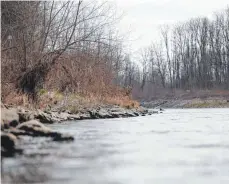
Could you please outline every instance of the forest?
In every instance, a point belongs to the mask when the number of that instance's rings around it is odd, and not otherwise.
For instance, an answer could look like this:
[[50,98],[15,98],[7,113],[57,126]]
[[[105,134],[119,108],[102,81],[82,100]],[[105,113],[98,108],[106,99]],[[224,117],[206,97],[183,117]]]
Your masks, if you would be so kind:
[[[185,22],[181,22],[172,26],[164,25],[160,27],[160,35],[159,41],[152,41],[152,44],[145,48],[141,49],[139,56],[140,67],[137,67],[135,63],[125,60],[125,83],[123,84],[133,86],[135,94],[148,99],[155,96],[160,97],[160,95],[176,91],[185,91],[216,90],[229,90],[229,7],[224,11],[215,13],[211,19],[204,17],[198,18],[194,18]],[[139,88],[142,92],[142,94],[139,93]]]
[[161,35],[157,42],[152,40],[152,44],[140,50],[138,54],[139,60],[135,62],[125,48],[125,38],[119,32],[116,27],[120,18],[112,4],[105,2],[92,2],[79,0],[79,1],[6,1],[1,2],[1,68],[2,102],[17,102],[21,100],[14,97],[25,93],[28,98],[37,101],[40,93],[44,91],[56,91],[66,94],[73,93],[88,97],[111,102],[115,99],[121,101],[128,96],[140,100],[152,99],[175,90],[187,91],[192,90],[207,90],[220,89],[225,90],[229,89],[229,8],[214,14],[213,18],[202,17],[193,19],[170,26],[164,24],[160,29]]

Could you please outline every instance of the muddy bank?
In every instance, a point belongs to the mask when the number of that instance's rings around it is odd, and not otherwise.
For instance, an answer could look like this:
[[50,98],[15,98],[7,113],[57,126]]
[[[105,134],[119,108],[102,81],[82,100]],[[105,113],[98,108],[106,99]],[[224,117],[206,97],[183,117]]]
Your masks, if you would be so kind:
[[208,98],[200,99],[202,98],[184,99],[160,99],[149,102],[143,102],[142,105],[147,108],[229,108],[229,98],[222,98],[218,97],[220,98]]
[[1,117],[1,152],[3,157],[8,157],[13,156],[18,153],[23,153],[23,150],[17,149],[17,143],[22,140],[24,136],[37,137],[46,137],[54,141],[73,141],[74,137],[71,135],[62,134],[58,132],[54,131],[46,126],[44,124],[60,123],[71,120],[97,119],[117,118],[132,117],[150,115],[154,113],[159,113],[156,111],[151,111],[145,108],[126,109],[118,106],[106,107],[99,107],[91,109],[85,109],[75,114],[65,111],[64,112],[52,110],[53,111],[31,110],[25,109],[21,107],[14,108],[10,107],[2,106]]

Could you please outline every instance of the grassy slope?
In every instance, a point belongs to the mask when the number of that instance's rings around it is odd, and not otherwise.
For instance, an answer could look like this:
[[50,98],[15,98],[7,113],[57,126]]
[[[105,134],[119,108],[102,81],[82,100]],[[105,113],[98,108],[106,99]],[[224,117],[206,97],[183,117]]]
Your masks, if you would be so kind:
[[47,110],[54,109],[62,111],[69,111],[73,113],[76,113],[81,110],[87,108],[95,108],[99,106],[101,106],[118,105],[118,106],[130,109],[132,108],[136,108],[140,107],[138,102],[133,100],[130,96],[126,96],[121,94],[114,96],[105,96],[99,95],[101,96],[91,95],[85,95],[74,93],[64,94],[57,91],[54,91],[40,90],[39,94],[38,101],[36,104],[30,100],[29,99],[27,95],[23,94],[19,94],[17,93],[9,95],[6,100],[6,104],[16,106],[22,106],[31,109],[35,108],[44,110],[47,109]]

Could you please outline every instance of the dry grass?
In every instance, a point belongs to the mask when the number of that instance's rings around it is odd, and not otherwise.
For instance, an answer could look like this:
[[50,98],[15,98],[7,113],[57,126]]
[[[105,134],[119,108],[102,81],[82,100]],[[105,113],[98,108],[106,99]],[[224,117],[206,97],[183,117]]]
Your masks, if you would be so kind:
[[109,97],[105,99],[104,102],[110,104],[116,105],[126,108],[130,109],[133,108],[138,108],[139,106],[139,102],[133,100],[128,97]]
[[213,97],[228,98],[229,98],[229,90],[222,90],[216,89],[218,90],[188,90],[184,91],[178,90],[175,92],[175,96],[180,98],[183,99],[191,99],[196,98],[205,99]]
[[226,101],[228,100],[221,100],[217,99],[211,100],[205,100],[197,99],[199,100],[194,100],[184,106],[186,108],[218,108],[229,107],[229,102]]
[[4,99],[4,103],[9,104],[7,105],[21,106],[29,108],[48,109],[67,110],[75,113],[85,108],[90,108],[97,107],[103,105],[117,105],[128,109],[135,108],[139,108],[139,102],[132,100],[128,90],[121,88],[115,88],[116,91],[112,91],[114,93],[108,93],[103,92],[103,94],[98,94],[88,93],[89,94],[72,93],[64,94],[58,91],[49,91],[42,88],[38,93],[38,100],[35,104],[32,100],[29,100],[29,98],[26,94],[13,92],[9,93]]
[[229,99],[229,90],[221,89],[204,90],[196,89],[189,90],[173,89],[160,89],[155,96],[154,100],[155,99],[176,99],[187,100],[194,99],[198,98],[203,100],[211,98],[220,98]]
[[18,93],[13,91],[11,92],[7,95],[5,97],[3,103],[6,103],[7,105],[22,106],[27,107],[31,107],[32,105],[31,101],[29,99],[28,95],[22,93]]

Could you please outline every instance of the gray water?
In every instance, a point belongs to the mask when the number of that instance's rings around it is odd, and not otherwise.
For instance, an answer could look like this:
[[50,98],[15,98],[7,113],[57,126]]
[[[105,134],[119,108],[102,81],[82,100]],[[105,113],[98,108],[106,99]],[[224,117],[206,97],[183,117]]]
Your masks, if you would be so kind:
[[208,184],[229,183],[229,109],[179,109],[175,110],[167,110],[162,114],[155,114],[151,116],[121,119],[91,120],[68,122],[61,124],[50,125],[53,129],[74,135],[76,141],[69,143],[56,143],[44,138],[36,139],[24,138],[24,142],[25,154],[16,158],[4,159],[3,164],[2,176],[4,183],[36,183],[67,183],[92,184],[96,183],[101,184],[109,183],[116,184],[163,184],[171,183],[182,184],[193,184],[206,183]]

